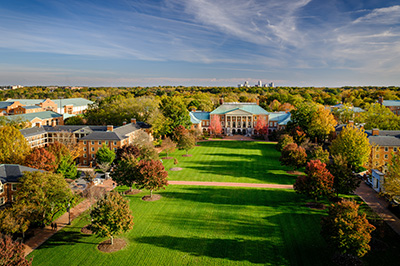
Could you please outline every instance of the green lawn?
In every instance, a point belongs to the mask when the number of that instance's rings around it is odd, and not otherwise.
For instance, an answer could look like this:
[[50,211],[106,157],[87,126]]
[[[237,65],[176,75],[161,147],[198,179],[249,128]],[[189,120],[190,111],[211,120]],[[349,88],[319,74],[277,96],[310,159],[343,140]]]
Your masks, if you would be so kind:
[[[169,155],[178,159],[178,165],[174,165],[172,160],[163,160],[166,169],[168,170],[173,167],[180,167],[184,169],[180,171],[169,171],[169,180],[204,181],[229,182],[258,183],[285,184],[293,184],[295,180],[296,176],[287,174],[286,171],[291,169],[280,165],[279,161],[280,153],[275,150],[275,144],[262,142],[224,141],[210,141],[208,142],[199,142],[197,147],[189,151],[192,157],[182,157],[185,151],[179,150]],[[165,156],[165,153],[161,153],[161,157]]]
[[54,236],[33,253],[35,265],[202,265],[246,265],[255,264],[278,265],[326,265],[326,258],[331,255],[319,233],[319,223],[322,211],[317,211],[301,206],[302,198],[292,190],[215,187],[170,186],[158,193],[164,195],[161,200],[154,202],[144,202],[139,199],[147,192],[128,197],[134,214],[134,229],[122,236],[130,242],[125,249],[112,254],[103,254],[96,249],[96,245],[104,239],[80,234],[80,228],[89,222],[85,216],[77,220],[69,227]]

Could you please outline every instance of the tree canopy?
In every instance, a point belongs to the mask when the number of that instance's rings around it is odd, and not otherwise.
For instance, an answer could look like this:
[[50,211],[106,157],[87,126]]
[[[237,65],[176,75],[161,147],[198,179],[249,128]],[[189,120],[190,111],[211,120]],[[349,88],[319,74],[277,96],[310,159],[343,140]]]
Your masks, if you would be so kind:
[[101,148],[96,152],[96,161],[98,164],[105,163],[109,163],[111,164],[114,160],[116,156],[115,154],[107,145],[103,144]]
[[30,153],[30,148],[28,143],[25,138],[16,127],[6,125],[0,127],[0,163],[5,164],[23,164],[26,156]]
[[51,172],[54,171],[57,166],[56,162],[56,158],[52,153],[48,151],[44,148],[34,148],[25,158],[25,165],[32,168],[39,169]]
[[136,186],[142,189],[142,188],[150,190],[150,195],[152,198],[152,191],[161,189],[168,185],[167,176],[168,178],[168,172],[164,168],[163,164],[159,161],[149,160],[150,161],[141,160],[138,165],[138,170],[139,174],[136,180]]

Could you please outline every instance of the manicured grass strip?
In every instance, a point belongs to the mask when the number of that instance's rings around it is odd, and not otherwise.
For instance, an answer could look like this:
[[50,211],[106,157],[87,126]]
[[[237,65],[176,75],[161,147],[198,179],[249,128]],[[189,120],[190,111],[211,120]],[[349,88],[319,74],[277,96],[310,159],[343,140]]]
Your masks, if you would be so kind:
[[292,190],[248,188],[180,186],[174,185],[159,193],[164,196],[160,201],[144,202],[139,199],[148,192],[128,197],[135,219],[134,229],[122,236],[130,242],[125,249],[112,254],[103,254],[96,249],[96,245],[104,239],[80,234],[80,229],[89,222],[85,216],[77,220],[70,226],[58,233],[33,253],[35,265],[202,265],[330,265],[326,261],[331,255],[324,241],[316,231],[319,227],[320,218],[324,211],[315,211],[300,205],[303,199]]
[[[187,152],[179,150],[169,155],[178,159],[179,163],[174,166],[174,160],[163,160],[164,166],[168,170],[174,167],[179,167],[184,169],[180,171],[169,171],[169,180],[188,181],[203,181],[226,182],[249,183],[293,184],[296,176],[287,174],[288,168],[280,165],[279,161],[280,153],[275,150],[275,144],[263,142],[225,141],[209,141],[207,142],[199,142],[200,145],[189,151],[190,157],[181,157]],[[166,156],[162,152],[161,157]]]

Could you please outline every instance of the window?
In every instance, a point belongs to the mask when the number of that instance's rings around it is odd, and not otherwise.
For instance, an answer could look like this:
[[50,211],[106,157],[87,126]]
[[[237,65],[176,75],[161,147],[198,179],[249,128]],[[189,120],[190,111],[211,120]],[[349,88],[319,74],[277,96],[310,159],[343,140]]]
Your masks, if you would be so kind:
[[115,140],[114,143],[115,147],[117,144],[117,142]]
[[0,197],[0,206],[5,204],[5,197]]
[[84,146],[83,151],[87,151],[87,148],[85,147]]
[[13,184],[12,183],[11,188],[12,191],[16,191],[17,189],[17,184]]
[[92,146],[91,151],[94,152],[94,147],[93,148]]
[[82,142],[84,143],[85,146],[87,143],[87,141]]
[[388,155],[386,153],[384,156],[385,159],[388,159]]
[[105,144],[108,145],[109,144],[108,141],[105,141]]
[[384,151],[387,152],[388,152],[389,148],[388,150],[388,147],[384,147]]
[[98,144],[101,145],[101,141],[98,141]]
[[85,160],[83,160],[83,164],[87,164],[87,161]]
[[395,152],[397,152],[397,147],[394,147],[393,150]]
[[118,151],[117,150],[117,148],[114,148],[114,152]]
[[83,157],[86,158],[87,156],[86,152],[84,155],[83,153]]
[[376,147],[376,151],[379,151],[379,147]]
[[2,183],[0,181],[0,193],[1,195],[4,191],[4,187]]
[[95,156],[95,154],[91,154],[91,157],[94,158]]
[[378,162],[376,162],[375,165],[378,166]]

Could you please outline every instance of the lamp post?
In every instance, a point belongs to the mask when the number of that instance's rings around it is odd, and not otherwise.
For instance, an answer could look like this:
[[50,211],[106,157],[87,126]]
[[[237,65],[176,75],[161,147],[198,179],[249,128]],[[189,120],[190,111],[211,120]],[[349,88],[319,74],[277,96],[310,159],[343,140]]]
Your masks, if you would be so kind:
[[70,202],[68,202],[67,209],[69,218],[68,221],[68,225],[72,224],[71,223],[71,219],[70,208]]

